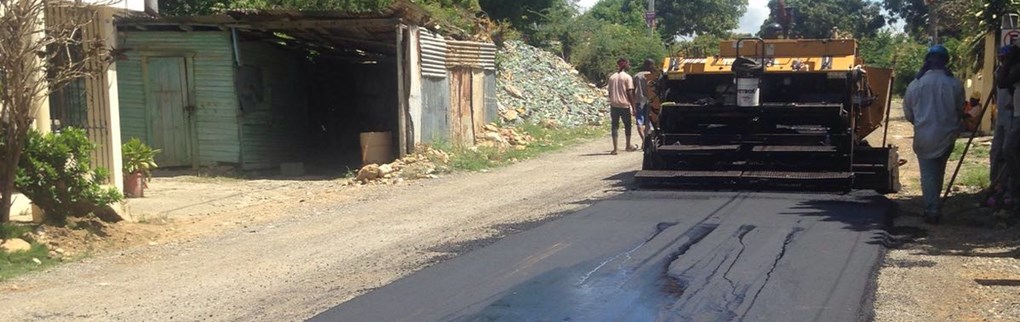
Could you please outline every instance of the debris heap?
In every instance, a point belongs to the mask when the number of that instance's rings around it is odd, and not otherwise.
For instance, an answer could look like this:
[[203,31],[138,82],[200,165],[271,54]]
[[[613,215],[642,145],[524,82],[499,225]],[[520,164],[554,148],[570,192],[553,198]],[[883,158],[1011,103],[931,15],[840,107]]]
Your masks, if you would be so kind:
[[359,170],[355,179],[351,183],[365,184],[378,183],[385,183],[394,184],[399,183],[407,179],[412,179],[435,178],[437,173],[442,173],[448,171],[448,165],[450,161],[450,156],[446,152],[427,146],[419,146],[414,154],[408,155],[391,163],[379,165],[380,164],[369,164],[364,166]]
[[505,148],[510,147],[517,149],[523,149],[535,141],[535,138],[528,134],[522,133],[516,129],[507,127],[500,127],[494,124],[487,124],[484,128],[484,135],[476,137],[477,145],[481,146]]
[[602,113],[608,110],[604,91],[585,81],[575,69],[561,58],[553,54],[518,41],[507,41],[503,49],[497,52],[497,61],[499,66],[497,82],[499,88],[497,92],[500,116],[507,123],[529,122],[533,123],[548,122],[566,126],[591,125],[601,124],[606,118]]

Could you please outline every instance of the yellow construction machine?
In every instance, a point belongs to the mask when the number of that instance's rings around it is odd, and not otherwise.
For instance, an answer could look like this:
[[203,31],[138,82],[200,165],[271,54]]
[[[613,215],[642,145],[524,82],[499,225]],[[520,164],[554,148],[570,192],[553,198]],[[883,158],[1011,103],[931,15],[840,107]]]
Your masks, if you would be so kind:
[[893,70],[867,67],[858,55],[858,43],[852,39],[772,39],[746,38],[721,42],[720,55],[695,58],[674,55],[665,59],[661,70],[653,73],[648,92],[654,132],[645,139],[643,168],[635,177],[644,185],[672,185],[716,189],[756,189],[839,190],[866,189],[886,193],[898,192],[898,152],[895,146],[864,140],[868,135],[880,128],[888,117]]

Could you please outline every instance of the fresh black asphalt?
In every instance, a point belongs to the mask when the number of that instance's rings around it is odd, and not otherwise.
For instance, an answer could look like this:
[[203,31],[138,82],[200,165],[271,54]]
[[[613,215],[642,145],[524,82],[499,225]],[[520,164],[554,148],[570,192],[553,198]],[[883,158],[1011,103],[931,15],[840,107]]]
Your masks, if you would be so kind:
[[428,268],[319,314],[313,321],[857,321],[870,319],[874,279],[883,251],[883,227],[893,207],[885,197],[860,193],[845,195],[706,192],[633,191],[609,200],[599,201],[585,209]]

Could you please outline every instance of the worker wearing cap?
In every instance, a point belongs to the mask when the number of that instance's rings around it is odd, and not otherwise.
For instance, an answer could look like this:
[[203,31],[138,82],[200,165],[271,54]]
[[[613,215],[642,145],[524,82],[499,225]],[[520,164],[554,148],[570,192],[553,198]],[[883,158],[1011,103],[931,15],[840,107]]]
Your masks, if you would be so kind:
[[618,71],[609,77],[608,90],[610,104],[611,130],[613,146],[612,155],[618,154],[618,132],[621,120],[623,122],[626,138],[626,151],[632,151],[636,150],[631,146],[631,116],[636,115],[635,104],[635,89],[633,78],[627,72],[630,68],[630,64],[628,60],[624,58],[617,59]]
[[923,67],[907,88],[903,105],[905,117],[913,125],[914,131],[913,149],[917,157],[920,170],[920,178],[924,203],[924,221],[935,225],[940,221],[941,213],[939,197],[942,190],[947,162],[962,126],[961,121],[965,96],[961,81],[954,77],[948,66],[949,60],[949,52],[944,46],[934,45],[927,52]]

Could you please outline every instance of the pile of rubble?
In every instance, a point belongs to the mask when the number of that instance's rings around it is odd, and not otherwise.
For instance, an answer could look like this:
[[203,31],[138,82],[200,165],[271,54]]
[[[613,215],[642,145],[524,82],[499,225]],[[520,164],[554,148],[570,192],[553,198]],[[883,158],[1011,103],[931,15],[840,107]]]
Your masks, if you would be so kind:
[[564,126],[593,125],[601,124],[606,118],[601,111],[607,111],[604,91],[585,81],[575,69],[561,58],[553,54],[518,41],[508,41],[497,54],[497,61],[499,66],[497,82],[499,89],[497,93],[500,114],[503,120],[508,123],[532,122],[530,123],[549,122]]
[[484,134],[480,136],[476,137],[476,146],[493,147],[505,148],[510,147],[517,149],[523,149],[535,141],[535,138],[528,134],[524,133],[520,133],[517,129],[504,127],[503,129],[494,124],[487,124],[484,128]]
[[436,174],[449,171],[450,156],[446,152],[427,146],[419,146],[416,153],[404,157],[387,164],[368,164],[358,170],[356,177],[348,184],[395,184],[400,183],[407,179],[414,179],[437,178]]

